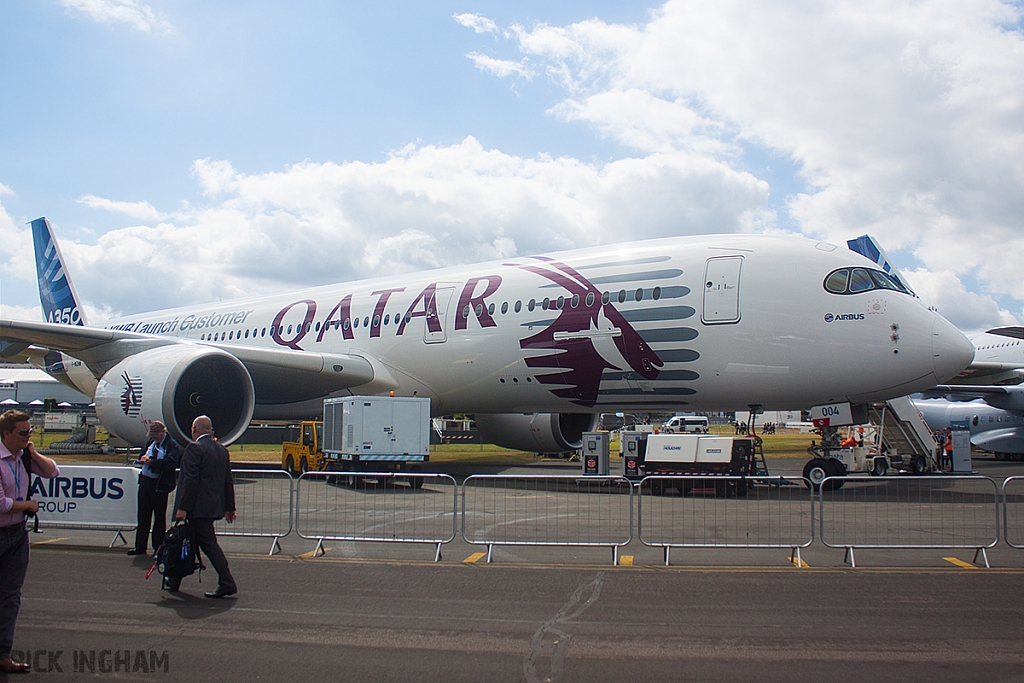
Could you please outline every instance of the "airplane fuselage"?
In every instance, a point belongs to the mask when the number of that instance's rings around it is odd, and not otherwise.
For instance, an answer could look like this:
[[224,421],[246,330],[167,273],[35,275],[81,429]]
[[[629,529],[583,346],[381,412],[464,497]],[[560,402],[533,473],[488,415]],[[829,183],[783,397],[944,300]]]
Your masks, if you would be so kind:
[[[871,268],[873,264],[847,249],[799,238],[724,235],[665,239],[413,273],[256,298],[128,316],[105,324],[108,329],[164,337],[227,350],[244,347],[359,355],[371,360],[374,380],[369,385],[335,393],[391,392],[432,398],[432,412],[577,412],[679,410],[732,410],[756,403],[768,409],[794,409],[845,400],[861,401],[904,395],[946,381],[970,361],[969,344],[951,325],[908,293],[886,289],[836,295],[822,285],[829,273],[845,267]],[[301,387],[280,386],[271,392],[257,388],[255,417],[290,418],[318,413],[322,395],[305,395]],[[68,375],[85,392],[94,393],[98,376],[70,360]]]

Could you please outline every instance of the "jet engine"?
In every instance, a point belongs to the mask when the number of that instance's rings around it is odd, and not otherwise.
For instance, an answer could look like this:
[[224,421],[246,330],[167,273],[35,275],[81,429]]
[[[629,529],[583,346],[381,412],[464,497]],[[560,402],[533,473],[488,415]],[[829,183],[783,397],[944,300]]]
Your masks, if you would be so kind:
[[600,420],[600,414],[552,413],[536,413],[532,414],[476,414],[475,419],[477,427],[485,441],[507,448],[538,453],[560,453],[575,450],[582,446],[582,436],[584,432],[597,430]]
[[96,412],[101,422],[112,432],[130,443],[141,445],[147,440],[148,425],[155,420],[163,421],[169,433],[182,447],[190,441],[191,423],[199,414],[211,417],[216,437],[226,445],[238,438],[247,427],[253,414],[255,402],[253,382],[244,365],[230,353],[211,347],[174,344],[144,351],[124,359],[105,373],[98,383],[95,395]]

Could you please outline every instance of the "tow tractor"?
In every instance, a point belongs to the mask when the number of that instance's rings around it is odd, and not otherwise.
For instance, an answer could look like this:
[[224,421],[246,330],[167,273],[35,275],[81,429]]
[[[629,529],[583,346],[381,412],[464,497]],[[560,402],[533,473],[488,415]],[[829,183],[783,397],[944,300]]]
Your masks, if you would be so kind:
[[[816,490],[824,484],[824,490],[837,490],[843,486],[842,479],[825,479],[855,473],[883,476],[892,471],[926,474],[934,469],[936,444],[924,421],[906,397],[872,405],[843,403],[814,407],[811,412],[812,421],[822,434],[820,444],[813,444],[807,451],[812,457],[803,468],[805,483]],[[839,427],[848,427],[845,439]]]
[[282,443],[282,468],[294,475],[313,470],[320,470],[324,468],[324,460],[322,448],[323,440],[323,421],[303,421],[301,425],[300,442],[286,441]]

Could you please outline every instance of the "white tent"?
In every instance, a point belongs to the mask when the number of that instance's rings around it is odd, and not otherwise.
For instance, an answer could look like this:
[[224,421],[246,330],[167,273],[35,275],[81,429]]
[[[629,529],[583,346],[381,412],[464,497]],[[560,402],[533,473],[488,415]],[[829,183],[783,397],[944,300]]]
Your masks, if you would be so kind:
[[14,405],[18,405],[17,401],[13,399],[5,399],[2,401],[0,401],[0,405],[4,405],[9,406]]
[[45,403],[41,400],[37,399],[32,401],[27,405],[34,406],[41,406]]

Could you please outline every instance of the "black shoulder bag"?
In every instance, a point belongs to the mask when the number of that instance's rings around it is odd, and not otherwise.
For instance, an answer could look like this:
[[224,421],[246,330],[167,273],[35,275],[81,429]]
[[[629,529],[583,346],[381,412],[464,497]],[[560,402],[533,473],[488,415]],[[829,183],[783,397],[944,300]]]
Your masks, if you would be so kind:
[[[31,501],[32,491],[31,454],[27,448],[22,450],[21,461],[26,473],[28,480],[28,487],[25,501]],[[34,519],[32,532],[36,533],[41,533],[39,529],[39,519],[36,513],[25,511],[26,516]]]

